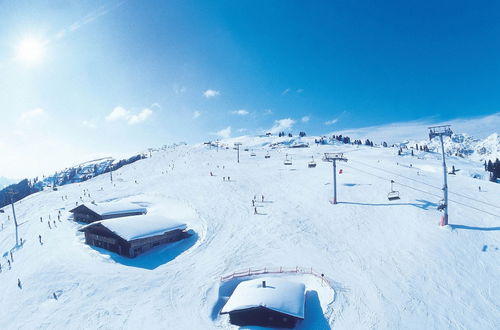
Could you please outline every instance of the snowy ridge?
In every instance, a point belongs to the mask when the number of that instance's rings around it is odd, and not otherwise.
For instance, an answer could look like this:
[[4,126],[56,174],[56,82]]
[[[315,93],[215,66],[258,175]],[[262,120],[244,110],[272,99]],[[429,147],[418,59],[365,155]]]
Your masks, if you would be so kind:
[[[19,234],[25,244],[15,247],[15,229],[10,207],[4,207],[0,217],[0,265],[0,329],[71,329],[80,327],[122,329],[239,329],[229,324],[229,316],[219,314],[237,285],[248,279],[262,280],[262,276],[291,279],[306,286],[305,318],[296,325],[299,330],[336,329],[444,329],[497,329],[500,291],[498,260],[500,249],[500,207],[498,203],[500,184],[474,179],[461,173],[485,173],[480,162],[453,156],[446,160],[460,170],[457,175],[450,175],[450,227],[438,227],[441,215],[437,208],[442,192],[441,160],[437,152],[398,156],[396,148],[370,147],[338,143],[321,145],[310,143],[309,148],[269,147],[277,138],[242,137],[220,141],[228,147],[216,149],[202,144],[153,151],[151,157],[113,171],[113,184],[107,176],[98,176],[84,182],[60,186],[58,190],[41,191],[15,203]],[[122,257],[106,250],[86,245],[81,225],[69,220],[69,210],[82,203],[94,200],[132,203],[147,208],[149,214],[162,215],[186,225],[193,232],[190,237],[175,243],[155,248],[134,259]],[[222,276],[244,269],[277,269],[298,266],[321,271],[334,289],[311,274],[265,274],[219,281]],[[339,205],[329,204],[332,193],[332,164],[320,161],[312,170],[307,165],[313,155],[318,161],[325,152],[343,152],[348,161],[338,165],[337,184]],[[392,178],[402,199],[390,202],[387,198]],[[131,236],[152,231],[134,226],[130,231]],[[236,162],[235,140],[240,140],[240,163]],[[283,162],[288,153],[294,164],[286,167]],[[313,136],[300,139],[309,143]],[[14,260],[9,268],[10,251]]]

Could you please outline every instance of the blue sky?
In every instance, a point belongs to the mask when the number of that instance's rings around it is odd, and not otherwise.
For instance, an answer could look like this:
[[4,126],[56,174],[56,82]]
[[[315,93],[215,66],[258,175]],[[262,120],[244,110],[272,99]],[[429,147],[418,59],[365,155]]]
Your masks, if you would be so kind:
[[97,1],[0,1],[0,144],[3,154],[0,164],[0,176],[19,177],[40,174],[95,157],[109,155],[127,155],[145,148],[178,141],[197,142],[229,135],[255,134],[275,128],[318,134],[351,128],[430,118],[440,121],[498,113],[500,103],[500,3],[493,1],[386,1],[382,4],[371,1]]

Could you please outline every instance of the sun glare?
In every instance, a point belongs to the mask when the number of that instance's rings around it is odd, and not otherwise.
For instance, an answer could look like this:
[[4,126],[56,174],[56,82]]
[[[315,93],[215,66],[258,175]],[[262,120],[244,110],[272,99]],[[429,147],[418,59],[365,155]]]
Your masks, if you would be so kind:
[[32,38],[28,38],[20,42],[17,49],[17,57],[21,60],[26,62],[31,63],[39,62],[43,56],[44,52],[44,47],[43,43],[39,40]]

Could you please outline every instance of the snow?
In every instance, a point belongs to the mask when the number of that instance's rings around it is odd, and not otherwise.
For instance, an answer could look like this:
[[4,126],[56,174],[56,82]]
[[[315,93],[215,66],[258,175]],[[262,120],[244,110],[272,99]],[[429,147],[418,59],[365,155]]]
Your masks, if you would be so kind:
[[[447,164],[461,170],[447,178],[450,189],[449,228],[444,230],[437,225],[442,214],[435,209],[442,195],[441,155],[434,153],[397,156],[397,149],[346,145],[314,145],[314,137],[302,138],[311,148],[267,148],[279,138],[241,137],[240,160],[238,165],[231,140],[221,141],[231,149],[210,148],[202,144],[176,147],[153,152],[151,157],[123,167],[113,173],[113,184],[107,175],[31,195],[15,204],[20,236],[26,243],[16,249],[11,207],[0,213],[0,264],[0,329],[72,329],[76,328],[109,329],[239,329],[229,324],[227,315],[219,315],[223,307],[221,290],[236,287],[236,282],[221,282],[221,277],[243,269],[294,267],[311,268],[331,279],[333,291],[311,276],[297,276],[295,280],[307,285],[305,319],[296,328],[302,330],[335,329],[497,329],[500,322],[500,269],[498,262],[500,255],[500,184],[471,178],[467,173],[485,173],[482,163],[469,159],[447,156]],[[125,202],[147,208],[148,214],[163,215],[184,223],[194,232],[189,238],[151,250],[132,260],[86,245],[78,223],[67,220],[80,196],[87,205],[90,201]],[[332,193],[332,164],[320,161],[324,152],[343,152],[348,161],[337,165],[337,189],[339,205],[329,204]],[[395,179],[394,189],[399,191],[401,199],[392,203],[387,200],[391,179]],[[293,159],[293,166],[282,165],[287,152]],[[306,167],[312,156],[318,161],[315,169]],[[7,260],[10,250],[15,259],[9,271]],[[251,203],[255,194],[257,198],[257,216]],[[242,150],[247,147],[256,152],[255,158]],[[23,290],[17,287],[18,277],[22,281]],[[63,215],[60,223],[57,219],[59,209]],[[50,214],[52,229],[46,225]],[[82,195],[87,190],[93,198]],[[264,158],[268,150],[271,158]]]
[[84,231],[84,229],[90,228],[99,224],[107,228],[125,240],[130,241],[160,235],[175,230],[184,230],[187,228],[185,224],[169,218],[159,215],[139,215],[137,216],[131,216],[98,221],[84,227],[79,231]]
[[147,208],[136,205],[131,203],[121,202],[111,202],[107,203],[96,203],[98,204],[89,203],[83,204],[88,208],[98,214],[102,216],[113,215],[117,215],[127,213],[147,213]]
[[[221,314],[225,314],[235,311],[258,307],[262,307],[299,318],[304,319],[305,284],[281,279],[274,277],[264,277],[242,282],[238,285],[226,304],[222,309]],[[267,282],[264,288],[263,281]]]

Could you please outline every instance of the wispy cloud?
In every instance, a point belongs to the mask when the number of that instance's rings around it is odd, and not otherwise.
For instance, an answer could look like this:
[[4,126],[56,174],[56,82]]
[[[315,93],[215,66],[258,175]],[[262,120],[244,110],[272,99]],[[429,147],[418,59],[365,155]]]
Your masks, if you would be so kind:
[[310,118],[310,116],[303,116],[301,119],[302,122],[305,123],[309,122]]
[[175,94],[178,95],[180,95],[186,92],[187,90],[188,89],[184,86],[174,85],[173,89]]
[[296,121],[290,118],[285,118],[283,119],[277,120],[274,122],[274,126],[269,129],[268,132],[275,134],[282,131],[289,131],[293,126],[296,122]]
[[146,108],[139,112],[140,113],[133,114],[128,110],[120,106],[116,106],[108,116],[105,117],[106,121],[126,121],[129,125],[133,125],[141,123],[147,120],[153,113],[152,109]]
[[265,110],[264,111],[264,115],[269,115],[273,114],[273,111],[271,109],[267,109]]
[[194,111],[193,114],[193,119],[196,119],[200,117],[202,113],[199,111]]
[[327,125],[332,125],[338,122],[339,120],[339,118],[334,118],[334,119],[327,121],[323,124]]
[[40,108],[35,108],[35,109],[28,111],[24,112],[20,115],[19,120],[23,123],[29,123],[33,121],[34,120],[38,120],[43,117],[46,117],[47,115],[44,109]]
[[249,114],[249,112],[247,110],[241,109],[240,110],[236,110],[231,112],[231,113],[236,115],[245,116]]
[[130,116],[130,118],[128,120],[128,124],[131,125],[138,124],[143,122],[147,120],[153,113],[153,111],[147,108],[146,108],[137,114]]
[[97,126],[94,121],[88,120],[83,120],[82,122],[82,126],[83,126],[90,129],[96,129],[97,127]]
[[304,89],[300,88],[296,90],[297,93],[301,93],[305,90]]
[[285,95],[289,93],[290,92],[290,88],[287,88],[283,91],[282,91],[281,95]]
[[220,92],[216,90],[209,89],[204,92],[203,91],[203,96],[206,98],[212,98],[220,95]]
[[225,128],[218,131],[212,134],[222,138],[229,138],[231,135],[231,126],[229,126]]
[[60,39],[64,37],[69,33],[74,32],[78,30],[84,26],[94,21],[98,18],[105,15],[124,4],[127,1],[123,0],[125,1],[120,1],[109,4],[103,5],[97,9],[78,20],[73,23],[66,28],[63,29],[56,33],[55,38]]

